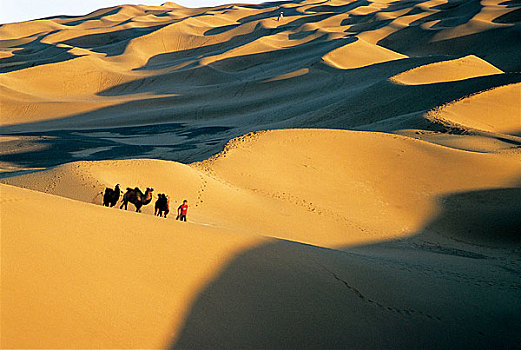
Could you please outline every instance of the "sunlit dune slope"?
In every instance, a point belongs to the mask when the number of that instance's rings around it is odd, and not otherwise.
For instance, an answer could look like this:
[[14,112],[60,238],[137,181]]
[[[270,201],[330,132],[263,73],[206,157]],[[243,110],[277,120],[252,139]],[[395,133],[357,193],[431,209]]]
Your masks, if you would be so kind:
[[2,348],[164,348],[180,325],[197,291],[222,268],[225,261],[238,252],[261,242],[260,237],[233,234],[207,227],[161,220],[149,215],[138,215],[104,208],[50,195],[1,184],[2,272]]
[[468,128],[481,130],[498,133],[511,134],[521,136],[521,84],[511,84],[482,92],[454,102],[442,106],[432,111],[429,116],[438,119],[457,124]]
[[[416,233],[438,214],[436,199],[450,193],[491,188],[515,186],[520,175],[519,154],[502,155],[473,153],[451,149],[404,137],[377,133],[318,130],[283,130],[247,135],[231,141],[224,152],[206,161],[189,165],[155,160],[136,160],[71,163],[51,170],[5,179],[4,182],[99,205],[102,199],[100,192],[107,186],[113,187],[118,182],[123,189],[138,186],[144,191],[146,187],[154,187],[156,199],[158,193],[167,193],[171,198],[172,210],[184,199],[188,199],[192,208],[190,217],[193,222],[243,232],[248,232],[330,247],[373,241]],[[143,213],[152,214],[153,204],[143,208]]]
[[419,67],[402,73],[390,79],[399,83],[408,85],[429,84],[452,81],[468,79],[476,77],[503,73],[502,71],[475,56],[470,55],[459,59],[439,62]]
[[[512,344],[520,339],[514,322],[521,307],[516,300],[516,262],[500,267],[498,261],[512,261],[511,253],[519,243],[519,183],[521,176],[519,153],[491,154],[460,151],[401,136],[377,133],[324,130],[281,130],[246,135],[231,141],[222,153],[206,161],[187,165],[167,161],[138,159],[72,163],[48,170],[2,180],[0,187],[0,213],[2,236],[2,348],[93,348],[280,347],[407,347]],[[125,187],[154,187],[154,192],[169,194],[172,214],[166,219],[153,216],[153,201],[139,213],[101,206],[100,190],[118,183]],[[188,224],[174,220],[175,209],[182,199],[189,200]],[[482,337],[469,340],[469,334],[483,333]],[[413,236],[407,241],[388,241]]]

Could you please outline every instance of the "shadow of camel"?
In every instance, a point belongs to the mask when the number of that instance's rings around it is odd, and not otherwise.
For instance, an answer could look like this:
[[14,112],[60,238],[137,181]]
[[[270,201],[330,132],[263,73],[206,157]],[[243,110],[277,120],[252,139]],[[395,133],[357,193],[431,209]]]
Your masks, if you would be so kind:
[[240,255],[200,293],[171,348],[318,348],[323,349],[346,348],[518,348],[521,344],[521,286],[519,282],[521,271],[521,188],[505,188],[453,194],[440,199],[441,213],[418,234],[409,238],[337,250],[278,240],[250,250]]

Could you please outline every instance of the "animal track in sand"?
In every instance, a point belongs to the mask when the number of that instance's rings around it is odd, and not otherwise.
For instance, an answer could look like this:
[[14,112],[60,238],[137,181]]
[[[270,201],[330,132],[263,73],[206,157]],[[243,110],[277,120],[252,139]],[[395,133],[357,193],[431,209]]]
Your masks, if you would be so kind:
[[223,151],[211,157],[206,160],[199,162],[192,163],[193,166],[208,173],[214,174],[214,171],[212,165],[214,162],[222,158],[226,158],[228,153],[232,150],[240,147],[243,148],[248,143],[257,139],[260,135],[270,131],[255,131],[235,138],[230,140],[224,147]]
[[203,196],[204,193],[206,189],[208,182],[204,177],[203,174],[199,174],[199,176],[201,180],[201,186],[197,193],[197,197],[196,199],[195,206],[198,207],[200,203],[201,204],[204,203]]
[[335,273],[331,271],[324,266],[322,266],[326,271],[332,275],[335,279],[343,284],[346,288],[352,292],[359,298],[363,301],[367,303],[371,304],[379,308],[379,309],[397,314],[407,317],[419,316],[434,320],[441,322],[443,320],[439,317],[421,311],[410,308],[406,309],[402,309],[384,304],[380,302],[366,296],[358,289],[340,277]]
[[325,207],[317,205],[317,204],[286,192],[271,192],[259,189],[250,189],[254,192],[263,196],[272,198],[278,200],[285,201],[297,206],[301,207],[313,214],[321,216],[326,216],[346,227],[354,227],[361,232],[368,233],[368,230],[359,225],[355,223],[344,215],[343,214]]

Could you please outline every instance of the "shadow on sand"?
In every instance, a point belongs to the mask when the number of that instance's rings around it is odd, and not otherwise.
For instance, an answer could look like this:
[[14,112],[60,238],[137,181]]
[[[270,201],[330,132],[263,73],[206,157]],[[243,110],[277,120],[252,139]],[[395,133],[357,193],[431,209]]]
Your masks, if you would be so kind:
[[441,213],[419,233],[409,238],[337,250],[278,240],[245,252],[235,258],[216,279],[210,282],[197,298],[177,338],[171,345],[172,349],[195,348],[318,348],[323,349],[346,348],[445,348],[462,349],[519,348],[521,341],[519,326],[521,322],[521,287],[519,279],[521,272],[521,188],[503,188],[453,194],[440,199]]
[[[0,155],[0,162],[11,163],[23,168],[47,168],[74,161],[90,161],[137,158],[150,158],[188,162],[209,158],[208,152],[213,152],[216,148],[221,149],[230,138],[227,132],[230,128],[221,126],[207,126],[203,127],[189,126],[179,123],[167,123],[163,124],[105,129],[73,130],[56,130],[44,132],[30,132],[17,134],[22,140],[2,142],[3,148],[18,148],[27,150],[20,152],[6,152]],[[0,177],[7,177],[13,174],[1,173]]]

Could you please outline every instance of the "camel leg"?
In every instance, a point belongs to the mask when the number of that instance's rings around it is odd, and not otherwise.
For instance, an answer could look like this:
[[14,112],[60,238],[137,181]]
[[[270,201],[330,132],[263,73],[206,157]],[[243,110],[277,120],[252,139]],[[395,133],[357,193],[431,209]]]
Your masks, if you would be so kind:
[[120,207],[120,209],[124,208],[122,207],[125,206],[125,210],[127,210],[127,201],[123,201],[123,202]]

